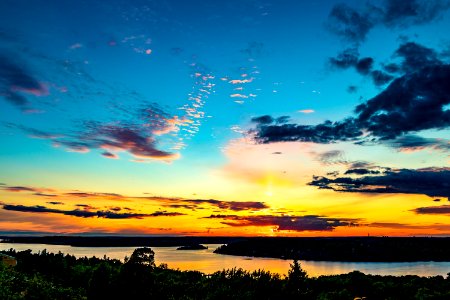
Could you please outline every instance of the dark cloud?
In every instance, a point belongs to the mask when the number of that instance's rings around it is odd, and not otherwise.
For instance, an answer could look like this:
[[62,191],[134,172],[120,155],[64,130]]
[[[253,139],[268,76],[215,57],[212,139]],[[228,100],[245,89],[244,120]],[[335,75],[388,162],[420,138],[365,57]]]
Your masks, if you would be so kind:
[[62,205],[65,203],[58,201],[48,201],[50,202],[46,202],[46,203],[54,205]]
[[371,70],[373,66],[374,61],[373,58],[369,57],[366,57],[359,60],[358,61],[355,67],[358,72],[363,75],[367,75]]
[[[348,141],[361,142],[369,139],[380,140],[387,140],[396,138],[406,134],[429,129],[444,129],[450,125],[450,110],[445,108],[450,102],[450,65],[445,64],[425,67],[419,71],[404,75],[391,82],[386,89],[373,98],[355,108],[356,117],[350,117],[338,122],[326,121],[318,125],[281,124],[259,123],[254,130],[248,132],[260,143],[295,141],[322,143],[329,143],[341,141]],[[270,116],[264,116],[264,119],[274,119]],[[367,132],[370,136],[363,136],[363,132]]]
[[359,11],[345,4],[336,4],[332,9],[329,15],[327,26],[331,31],[340,36],[350,41],[358,42],[364,40],[369,31],[372,29],[375,24],[375,22],[369,12]]
[[0,53],[0,94],[4,99],[23,110],[30,109],[30,103],[24,94],[39,96],[47,94],[46,88],[31,74],[29,70],[21,64],[15,62],[13,58]]
[[388,83],[394,79],[394,76],[388,74],[382,71],[378,70],[373,70],[375,71],[370,72],[370,75],[372,80],[374,84],[378,86],[382,86]]
[[333,57],[329,58],[329,63],[332,67],[340,69],[346,69],[354,67],[358,64],[359,58],[359,54],[358,49],[354,48],[350,48],[346,49],[340,53],[335,57]]
[[332,68],[342,69],[347,69],[351,68],[356,70],[359,74],[370,77],[375,85],[380,86],[384,85],[392,80],[394,77],[380,70],[372,70],[374,63],[374,59],[370,57],[359,58],[359,54],[357,48],[349,48],[340,53],[335,57],[329,58],[329,63]]
[[118,213],[111,211],[100,211],[102,210],[97,211],[81,210],[77,209],[73,210],[64,210],[54,209],[43,206],[38,205],[34,206],[16,205],[4,204],[3,209],[11,211],[27,212],[38,213],[52,213],[78,217],[85,218],[91,218],[95,217],[99,218],[116,219],[128,219],[132,218],[136,219],[140,219],[148,217],[171,216],[179,216],[184,214],[175,212],[171,212],[159,211],[149,214],[135,213]]
[[350,174],[361,175],[375,174],[379,174],[382,172],[378,170],[372,170],[360,168],[355,168],[357,169],[351,169],[347,170],[344,174],[346,175]]
[[243,211],[247,210],[256,211],[265,209],[270,208],[264,202],[248,201],[224,201],[212,199],[177,199],[173,200],[173,199],[162,198],[159,200],[170,202],[177,202],[177,204],[167,204],[171,207],[175,207],[172,205],[180,205],[185,207],[183,208],[195,209],[199,209],[198,205],[205,204],[219,208],[225,210],[239,211]]
[[410,0],[406,1],[402,0],[384,0],[383,14],[382,23],[389,27],[406,27],[406,26],[423,24],[432,21],[441,15],[446,10],[450,7],[450,2],[446,0]]
[[397,73],[401,71],[401,67],[398,64],[394,63],[387,63],[389,64],[385,64],[383,67],[384,70],[389,73]]
[[413,25],[418,25],[430,22],[438,18],[446,10],[450,7],[448,0],[386,0],[376,4],[367,2],[358,9],[349,6],[345,4],[338,4],[333,7],[329,15],[327,26],[331,31],[349,41],[357,43],[364,41],[369,32],[375,27],[380,25],[388,27],[407,27]]
[[265,116],[256,117],[252,118],[251,121],[258,124],[270,124],[274,122],[274,118],[268,115],[263,115]]
[[118,155],[107,151],[105,151],[101,153],[101,155],[107,158],[115,159],[118,158]]
[[413,72],[421,69],[427,66],[439,65],[443,63],[439,58],[438,53],[432,49],[413,42],[408,42],[400,45],[400,47],[396,50],[395,55],[401,58],[402,60],[400,67],[401,70],[406,73]]
[[361,127],[365,128],[374,136],[383,139],[391,139],[406,133],[419,131],[427,129],[442,129],[450,125],[450,110],[445,110],[444,106],[450,103],[450,65],[439,65],[426,67],[416,72],[405,75],[395,80],[382,92],[365,103],[358,105],[354,111],[358,114],[357,121]]
[[398,149],[399,151],[403,151],[407,152],[416,151],[427,149],[432,149],[444,151],[450,151],[450,140],[448,140],[437,138],[426,138],[414,135],[403,136],[395,139],[396,140],[389,141],[389,145],[394,148]]
[[260,143],[295,141],[322,143],[328,143],[338,141],[356,141],[361,137],[363,133],[353,117],[339,122],[326,121],[322,124],[316,125],[281,124],[282,125],[272,124],[260,124],[255,130],[251,130],[250,133],[255,135],[256,141]]
[[336,227],[357,226],[358,219],[349,219],[331,218],[314,215],[296,216],[286,216],[262,215],[248,216],[226,215],[212,215],[206,218],[217,219],[222,219],[222,224],[224,224],[235,227],[248,226],[273,226],[278,231],[333,231]]
[[411,210],[417,214],[439,214],[450,215],[450,205],[444,205],[440,206],[422,207],[417,208],[413,210]]
[[37,188],[22,186],[7,186],[2,188],[3,189],[10,192],[36,192],[41,191]]
[[330,178],[319,176],[314,176],[312,181],[308,184],[324,189],[329,189],[340,192],[380,193],[393,193],[416,194],[423,194],[432,197],[450,197],[450,169],[446,168],[431,168],[427,169],[407,169],[393,170],[387,169],[383,171],[382,175],[376,176],[365,176],[357,178],[345,177]]

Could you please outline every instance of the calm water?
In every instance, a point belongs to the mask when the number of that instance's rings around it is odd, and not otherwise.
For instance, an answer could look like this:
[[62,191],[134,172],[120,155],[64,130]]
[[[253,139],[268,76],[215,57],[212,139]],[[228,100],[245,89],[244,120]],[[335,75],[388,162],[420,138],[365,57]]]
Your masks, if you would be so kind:
[[[183,270],[197,270],[206,273],[212,273],[219,270],[236,267],[240,267],[247,270],[265,269],[275,273],[286,274],[291,261],[278,259],[241,257],[215,254],[213,252],[219,245],[209,244],[207,250],[179,251],[174,247],[150,247],[154,250],[156,263],[165,263],[171,268],[177,268]],[[307,271],[310,276],[329,275],[346,273],[357,270],[367,274],[390,275],[417,275],[424,276],[445,275],[450,272],[450,262],[419,262],[397,263],[364,263],[342,262],[301,261],[302,267]],[[130,256],[135,247],[76,247],[61,245],[0,243],[0,250],[4,250],[13,248],[19,251],[28,249],[32,249],[35,252],[45,249],[49,252],[60,252],[71,254],[77,257],[90,256],[102,257],[105,255],[111,258],[119,259],[123,260],[124,256]]]

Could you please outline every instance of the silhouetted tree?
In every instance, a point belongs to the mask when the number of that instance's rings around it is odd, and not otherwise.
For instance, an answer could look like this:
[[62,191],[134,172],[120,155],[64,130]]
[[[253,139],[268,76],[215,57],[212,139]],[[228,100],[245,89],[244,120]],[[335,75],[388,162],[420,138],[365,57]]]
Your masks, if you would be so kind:
[[288,270],[287,283],[286,282],[288,292],[294,296],[305,295],[307,291],[306,292],[306,288],[307,286],[306,281],[308,277],[307,273],[301,267],[300,263],[295,259],[291,265],[290,263],[290,269]]
[[151,248],[145,247],[141,247],[143,248],[139,248],[135,249],[128,261],[127,263],[141,265],[150,267],[155,268],[154,252]]

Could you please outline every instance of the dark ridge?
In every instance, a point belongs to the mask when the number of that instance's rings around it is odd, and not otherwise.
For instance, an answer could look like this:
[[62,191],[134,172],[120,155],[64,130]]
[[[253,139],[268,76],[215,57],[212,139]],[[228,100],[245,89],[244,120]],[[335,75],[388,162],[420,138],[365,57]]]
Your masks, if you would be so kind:
[[140,247],[144,246],[151,247],[169,247],[204,244],[226,244],[243,238],[227,237],[150,237],[140,236],[136,237],[128,236],[0,236],[0,242],[7,243],[49,244],[52,245],[66,245],[82,247]]

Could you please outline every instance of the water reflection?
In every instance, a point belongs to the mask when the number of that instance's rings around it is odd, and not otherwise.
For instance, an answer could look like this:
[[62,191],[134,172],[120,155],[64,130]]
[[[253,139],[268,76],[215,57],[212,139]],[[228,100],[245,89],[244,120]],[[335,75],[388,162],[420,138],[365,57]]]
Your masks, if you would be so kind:
[[[250,271],[260,269],[268,270],[275,273],[286,274],[289,268],[291,261],[278,259],[264,258],[253,258],[214,254],[213,251],[220,245],[208,244],[208,249],[202,250],[186,250],[182,251],[176,250],[176,247],[152,247],[155,253],[156,264],[165,263],[171,268],[183,270],[197,270],[206,273],[212,273],[219,270],[239,267]],[[302,266],[310,276],[329,275],[346,273],[357,270],[367,274],[388,275],[411,275],[430,276],[441,275],[445,276],[450,270],[450,262],[419,262],[397,263],[369,263],[337,262],[309,261],[301,261]],[[31,249],[35,252],[45,249],[49,252],[59,252],[68,253],[78,257],[91,256],[102,257],[105,255],[108,257],[122,260],[126,256],[130,256],[135,247],[76,247],[61,245],[29,244],[20,244],[0,243],[0,250],[13,248],[19,251]]]

